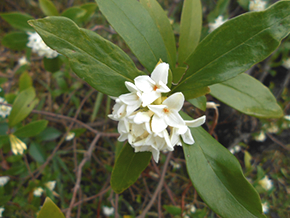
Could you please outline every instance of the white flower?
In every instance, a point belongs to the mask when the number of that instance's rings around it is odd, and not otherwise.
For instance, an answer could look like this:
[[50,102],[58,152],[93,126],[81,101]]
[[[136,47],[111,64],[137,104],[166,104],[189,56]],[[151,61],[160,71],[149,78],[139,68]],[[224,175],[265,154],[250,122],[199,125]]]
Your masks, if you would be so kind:
[[261,130],[260,134],[254,137],[255,140],[258,141],[262,142],[266,140],[266,136],[263,130],[262,132]]
[[269,212],[269,206],[267,202],[263,202],[265,203],[262,203],[262,210],[264,214],[265,212],[265,214]]
[[18,60],[18,64],[21,66],[25,65],[29,63],[24,55],[23,57],[22,57]]
[[104,215],[106,216],[110,216],[114,214],[114,209],[115,208],[111,207],[104,206],[102,207]]
[[10,177],[6,176],[1,176],[0,179],[0,187],[5,186],[3,185],[7,184],[10,179]]
[[161,93],[168,93],[170,90],[167,86],[169,65],[166,63],[161,63],[156,66],[151,75],[151,79],[149,76],[139,76],[134,79],[135,85],[143,92],[142,95],[142,106],[144,107],[150,104],[156,100],[157,99],[161,97]]
[[290,58],[286,58],[288,59],[284,60],[282,66],[283,66],[287,69],[290,69]]
[[214,23],[209,23],[209,32],[211,32],[218,28],[219,27],[227,21],[227,19],[224,19],[222,15],[218,16],[215,20]]
[[4,207],[0,207],[0,217],[2,217],[2,215],[5,209]]
[[262,0],[250,0],[249,6],[249,10],[252,11],[261,11],[265,10],[267,2],[266,2]]
[[170,164],[172,165],[173,169],[180,169],[181,165],[180,164],[175,162],[172,160],[170,160]]
[[35,33],[29,32],[26,33],[29,35],[28,40],[27,46],[33,49],[31,50],[36,53],[40,56],[43,56],[50,59],[54,58],[58,56],[58,53],[54,50],[53,50],[44,43],[44,42],[38,33],[34,32]]
[[[4,105],[0,105],[0,117],[1,115],[4,119],[6,116],[9,116],[11,111],[12,107]],[[7,104],[7,100],[6,102],[5,99],[0,97],[0,103],[2,103]]]
[[56,181],[50,181],[46,183],[45,182],[45,186],[51,191],[53,191],[55,187],[56,183]]
[[153,116],[151,125],[152,127],[152,131],[156,133],[158,133],[164,130],[169,126],[179,128],[185,126],[185,122],[184,121],[178,113],[182,107],[184,102],[184,97],[182,93],[178,92],[179,93],[175,93],[163,101],[161,105],[148,105],[148,107],[151,111],[155,113]]
[[288,121],[290,121],[290,115],[285,115],[284,118],[285,119]]
[[34,189],[33,194],[34,196],[39,197],[41,196],[44,191],[41,187],[38,187]]
[[187,204],[185,207],[187,211],[191,213],[195,213],[196,211],[196,207],[192,204]]
[[73,132],[69,132],[66,137],[65,140],[68,141],[72,140],[75,136],[75,133]]
[[27,148],[26,144],[23,142],[18,138],[12,134],[10,134],[9,137],[12,151],[15,155],[20,154],[22,155],[24,151],[24,150],[28,149]]
[[195,141],[194,140],[191,134],[189,127],[193,128],[196,127],[203,125],[205,123],[206,117],[204,116],[201,117],[194,120],[185,120],[185,125],[182,126],[178,128],[174,127],[172,128],[171,139],[171,143],[175,145],[176,144],[181,146],[182,144],[182,143],[180,139],[180,135],[185,143],[188,144],[194,144]]
[[229,150],[232,154],[238,153],[241,149],[242,148],[238,145],[235,145],[234,147]]
[[265,177],[258,182],[264,189],[268,191],[268,190],[272,189],[273,185],[273,181],[266,175]]
[[184,103],[184,97],[181,92],[175,93],[167,98],[164,93],[171,91],[167,86],[169,66],[167,63],[159,63],[152,73],[151,78],[148,76],[139,76],[134,79],[134,84],[130,82],[124,82],[129,92],[129,93],[120,95],[119,97],[115,98],[116,104],[114,105],[112,114],[108,115],[112,120],[119,121],[117,130],[120,134],[118,140],[122,141],[128,140],[129,144],[134,148],[135,152],[142,152],[147,151],[151,152],[154,160],[158,163],[160,152],[173,151],[173,149],[176,144],[181,145],[181,136],[185,143],[190,144],[195,143],[188,127],[196,127],[202,125],[205,120],[205,116],[202,117],[195,120],[185,121],[182,118],[179,113]]

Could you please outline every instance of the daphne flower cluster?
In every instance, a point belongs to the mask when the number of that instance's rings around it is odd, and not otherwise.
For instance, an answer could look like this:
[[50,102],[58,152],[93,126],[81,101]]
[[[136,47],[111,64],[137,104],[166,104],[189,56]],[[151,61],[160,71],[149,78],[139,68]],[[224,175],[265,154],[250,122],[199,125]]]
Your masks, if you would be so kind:
[[44,42],[38,33],[34,32],[35,33],[29,32],[26,33],[29,35],[28,40],[29,40],[27,44],[28,47],[32,48],[32,51],[36,53],[40,56],[43,56],[50,59],[57,57],[58,53],[54,50],[53,50],[44,43]]
[[115,99],[116,103],[113,108],[113,113],[108,116],[112,119],[118,121],[118,131],[120,134],[119,141],[123,141],[128,140],[129,144],[134,148],[135,152],[140,152],[147,151],[151,152],[155,161],[158,163],[160,151],[173,151],[173,147],[176,145],[182,145],[180,135],[186,144],[193,144],[194,140],[191,134],[189,127],[197,127],[201,125],[205,122],[205,115],[195,120],[183,120],[179,113],[184,103],[184,97],[182,93],[178,92],[166,97],[166,93],[171,92],[170,88],[166,85],[168,81],[168,77],[169,65],[166,63],[160,63],[154,69],[150,77],[146,75],[139,76],[134,79],[134,84],[130,82],[125,82],[125,84],[130,93],[120,95],[119,97]]

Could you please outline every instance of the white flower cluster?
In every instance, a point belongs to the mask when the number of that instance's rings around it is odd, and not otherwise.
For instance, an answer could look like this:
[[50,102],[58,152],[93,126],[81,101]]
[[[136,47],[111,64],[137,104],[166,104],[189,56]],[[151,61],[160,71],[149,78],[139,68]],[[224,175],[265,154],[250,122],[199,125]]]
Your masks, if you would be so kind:
[[273,182],[267,175],[261,179],[258,183],[267,191],[273,188]]
[[40,56],[44,56],[44,57],[52,59],[53,58],[57,57],[58,53],[54,50],[53,50],[44,43],[44,42],[38,33],[34,32],[35,33],[30,32],[27,32],[28,36],[29,34],[28,40],[29,40],[27,44],[28,47],[32,48],[32,51],[36,53]]
[[[6,118],[6,116],[9,116],[12,108],[9,106],[4,105],[0,105],[0,116],[3,116],[1,117]],[[0,97],[0,103],[2,103],[7,104],[7,100],[6,102],[5,99]]]
[[209,23],[209,32],[211,32],[218,28],[219,27],[227,21],[227,19],[223,19],[225,18],[221,15],[217,17],[213,23]]
[[261,11],[265,10],[267,2],[266,2],[262,0],[250,0],[249,5],[249,10],[252,11]]
[[124,94],[115,99],[116,103],[113,108],[113,113],[108,116],[112,119],[118,121],[118,131],[120,134],[119,141],[123,141],[127,140],[136,152],[151,151],[155,161],[158,163],[160,151],[173,151],[173,147],[176,145],[182,145],[180,135],[186,144],[193,144],[194,140],[188,127],[197,127],[201,125],[205,122],[205,115],[195,120],[183,120],[179,113],[184,103],[184,97],[182,93],[178,92],[173,94],[167,98],[163,94],[171,91],[167,86],[169,66],[167,63],[160,63],[154,69],[150,77],[146,75],[139,76],[134,79],[134,84],[130,82],[125,82],[125,84],[130,93]]

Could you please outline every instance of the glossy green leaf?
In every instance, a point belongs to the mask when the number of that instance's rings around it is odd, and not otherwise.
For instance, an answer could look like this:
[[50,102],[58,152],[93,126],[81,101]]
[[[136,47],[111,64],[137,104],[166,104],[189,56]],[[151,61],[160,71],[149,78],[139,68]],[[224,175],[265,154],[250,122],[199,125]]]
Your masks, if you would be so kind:
[[[189,145],[183,144],[184,156],[185,154],[187,169],[188,173],[193,184],[200,196],[207,204],[211,209],[224,218],[243,218],[245,217],[250,218],[265,217],[262,213],[262,208],[260,199],[258,194],[256,191],[243,175],[242,169],[237,159],[224,147],[219,143],[201,127],[196,128],[192,128],[191,132],[195,140],[194,145]],[[184,118],[188,117],[187,114]]]
[[113,190],[117,193],[121,193],[130,186],[135,183],[139,176],[142,172],[147,166],[148,165],[151,158],[151,152],[141,152],[135,153],[133,148],[127,143],[126,143],[118,156],[116,161],[114,167],[111,177],[111,186]]
[[65,217],[61,211],[57,206],[50,198],[46,197],[44,204],[41,209],[37,217],[38,218],[65,218]]
[[31,19],[33,19],[33,17],[29,15],[22,13],[14,12],[10,12],[8,13],[1,13],[0,16],[13,27],[20,30],[25,31],[25,32],[30,31],[34,32],[34,29],[30,26],[28,25],[27,21]]
[[181,13],[180,32],[179,42],[178,57],[178,62],[179,64],[183,64],[193,52],[199,43],[202,25],[202,8],[200,0],[185,0],[183,4],[182,15]]
[[40,133],[45,129],[48,123],[48,121],[46,120],[39,120],[30,123],[18,129],[14,132],[14,136],[15,135],[19,137],[32,137],[39,134]]
[[164,10],[156,0],[140,0],[140,2],[143,6],[150,14],[156,25],[162,37],[167,50],[168,57],[169,57],[168,61],[170,65],[170,68],[173,69],[175,68],[176,56],[176,46],[175,37],[168,17]]
[[163,62],[168,62],[167,52],[161,35],[154,21],[151,17],[149,13],[138,1],[134,0],[96,0],[101,12],[106,18],[112,26],[124,40],[138,59],[147,70],[151,73],[157,63],[161,58]]
[[283,116],[283,112],[280,106],[278,105],[276,100],[270,90],[259,81],[252,77],[248,75],[243,73],[234,78],[222,83],[210,86],[211,92],[210,94],[221,101],[228,105],[245,114],[257,117],[264,118],[278,118]]
[[20,122],[28,116],[38,102],[38,99],[35,99],[35,91],[33,87],[29,87],[31,88],[26,89],[19,93],[14,102],[12,106],[12,109],[10,114],[8,118],[9,118],[9,126],[11,127],[15,125]]
[[28,43],[28,37],[26,33],[22,32],[12,32],[5,35],[2,40],[2,45],[3,45],[11,49],[18,50],[22,50],[26,48],[26,44]]
[[185,73],[185,72],[187,69],[187,67],[178,67],[176,68],[175,69],[173,75],[173,84],[176,85],[177,85],[179,81],[181,81],[182,78]]
[[46,160],[46,155],[45,150],[43,146],[43,145],[33,142],[29,145],[29,147],[28,152],[31,157],[36,161],[41,164],[45,162]]
[[206,110],[206,102],[207,100],[205,96],[200,96],[200,97],[193,99],[189,99],[188,101],[196,107],[204,111]]
[[61,132],[55,128],[53,127],[47,127],[45,130],[38,135],[37,136],[38,140],[43,141],[51,141],[58,138],[58,137],[62,135],[62,132]]
[[32,86],[32,79],[30,75],[29,75],[27,71],[23,73],[22,73],[19,79],[19,90],[20,92]]
[[229,20],[220,27],[207,36],[198,46],[192,55],[188,58],[187,63],[189,67],[182,80],[177,86],[173,88],[173,92],[182,91],[187,99],[191,98],[191,94],[195,92],[202,87],[225,81],[232,78],[245,71],[255,64],[261,61],[271,54],[279,45],[282,39],[287,36],[290,30],[290,18],[289,14],[290,8],[290,1],[279,1],[265,11],[246,13]]
[[39,0],[39,5],[41,9],[46,16],[57,16],[59,15],[58,11],[56,7],[53,3],[52,1],[48,0]]
[[86,10],[79,7],[71,7],[69,8],[62,13],[61,16],[67,17],[68,18],[72,20],[78,24],[81,22],[81,18],[86,15],[87,11]]
[[74,22],[64,17],[48,17],[43,19],[33,20],[29,22],[41,36],[47,45],[51,47],[67,57],[73,70],[80,78],[84,80],[94,88],[102,92],[111,96],[118,96],[129,91],[125,88],[125,81],[133,82],[133,79],[141,73],[135,66],[132,60],[120,48],[93,32],[88,30],[79,28]]

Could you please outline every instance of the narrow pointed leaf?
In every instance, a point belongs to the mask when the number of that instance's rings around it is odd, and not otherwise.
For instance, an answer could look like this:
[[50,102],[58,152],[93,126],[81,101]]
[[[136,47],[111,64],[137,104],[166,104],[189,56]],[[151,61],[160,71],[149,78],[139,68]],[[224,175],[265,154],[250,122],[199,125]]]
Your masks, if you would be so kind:
[[261,82],[252,77],[248,75],[243,73],[234,78],[222,83],[217,84],[210,86],[211,92],[210,94],[221,101],[228,105],[245,114],[257,117],[264,118],[278,118],[283,116],[283,112],[281,108],[277,103],[276,99],[268,88],[264,86]]
[[160,33],[154,21],[151,17],[149,13],[138,1],[134,0],[96,0],[101,12],[106,18],[112,26],[124,40],[145,68],[151,73],[160,58],[164,62],[168,62],[168,58],[166,48]]
[[7,13],[1,13],[0,16],[13,27],[20,30],[27,32],[28,31],[33,31],[34,33],[34,29],[30,26],[28,25],[27,21],[31,19],[33,19],[33,17],[27,14],[15,12],[11,12]]
[[39,0],[39,4],[41,9],[46,16],[58,16],[59,14],[57,9],[53,3],[52,1],[48,0]]
[[38,218],[65,218],[65,217],[61,211],[53,201],[48,197],[45,200],[44,204],[41,209],[37,217]]
[[143,6],[150,14],[156,25],[162,37],[167,50],[168,56],[169,57],[168,61],[170,65],[170,68],[173,69],[175,68],[176,56],[176,45],[174,33],[168,18],[165,12],[158,2],[155,0],[140,0],[140,2]]
[[173,88],[173,92],[181,91],[185,91],[185,98],[190,98],[191,93],[193,93],[201,87],[211,85],[225,81],[232,78],[245,71],[255,64],[261,61],[270,55],[279,45],[282,39],[287,36],[290,30],[290,1],[279,1],[265,11],[246,13],[230,20],[225,23],[206,37],[198,46],[192,55],[188,58],[187,63],[189,67],[182,80],[177,86]]
[[199,43],[202,25],[202,8],[200,0],[185,0],[183,4],[182,15],[181,13],[180,34],[179,42],[178,57],[178,63],[182,65],[193,52]]
[[206,102],[207,100],[205,96],[200,96],[200,97],[192,99],[187,100],[196,107],[204,111],[206,110]]
[[133,79],[142,73],[135,67],[133,62],[126,53],[122,51],[119,47],[108,41],[92,31],[80,28],[72,21],[64,17],[48,17],[43,19],[33,20],[29,22],[41,36],[47,45],[56,50],[67,57],[73,70],[80,78],[84,80],[94,88],[102,92],[111,96],[118,96],[129,91],[125,88],[125,81],[133,82]]
[[111,186],[113,190],[117,193],[121,193],[122,192],[133,184],[135,183],[139,176],[142,172],[148,165],[151,158],[151,152],[141,152],[135,153],[133,148],[127,142],[126,144],[121,151],[117,158],[111,177]]
[[12,109],[10,114],[8,118],[9,118],[9,126],[11,127],[15,125],[20,122],[28,116],[38,102],[38,99],[35,99],[35,91],[33,87],[29,87],[31,88],[28,88],[19,93],[14,102],[12,106]]
[[242,169],[238,161],[231,153],[208,134],[201,126],[197,128],[192,128],[191,132],[195,140],[195,144],[191,145],[182,144],[186,160],[187,168],[188,173],[193,184],[200,196],[207,204],[211,209],[224,218],[233,218],[231,217],[242,218],[246,217],[249,218],[265,217],[262,213],[262,208],[260,199],[258,194],[256,191],[243,175]]

